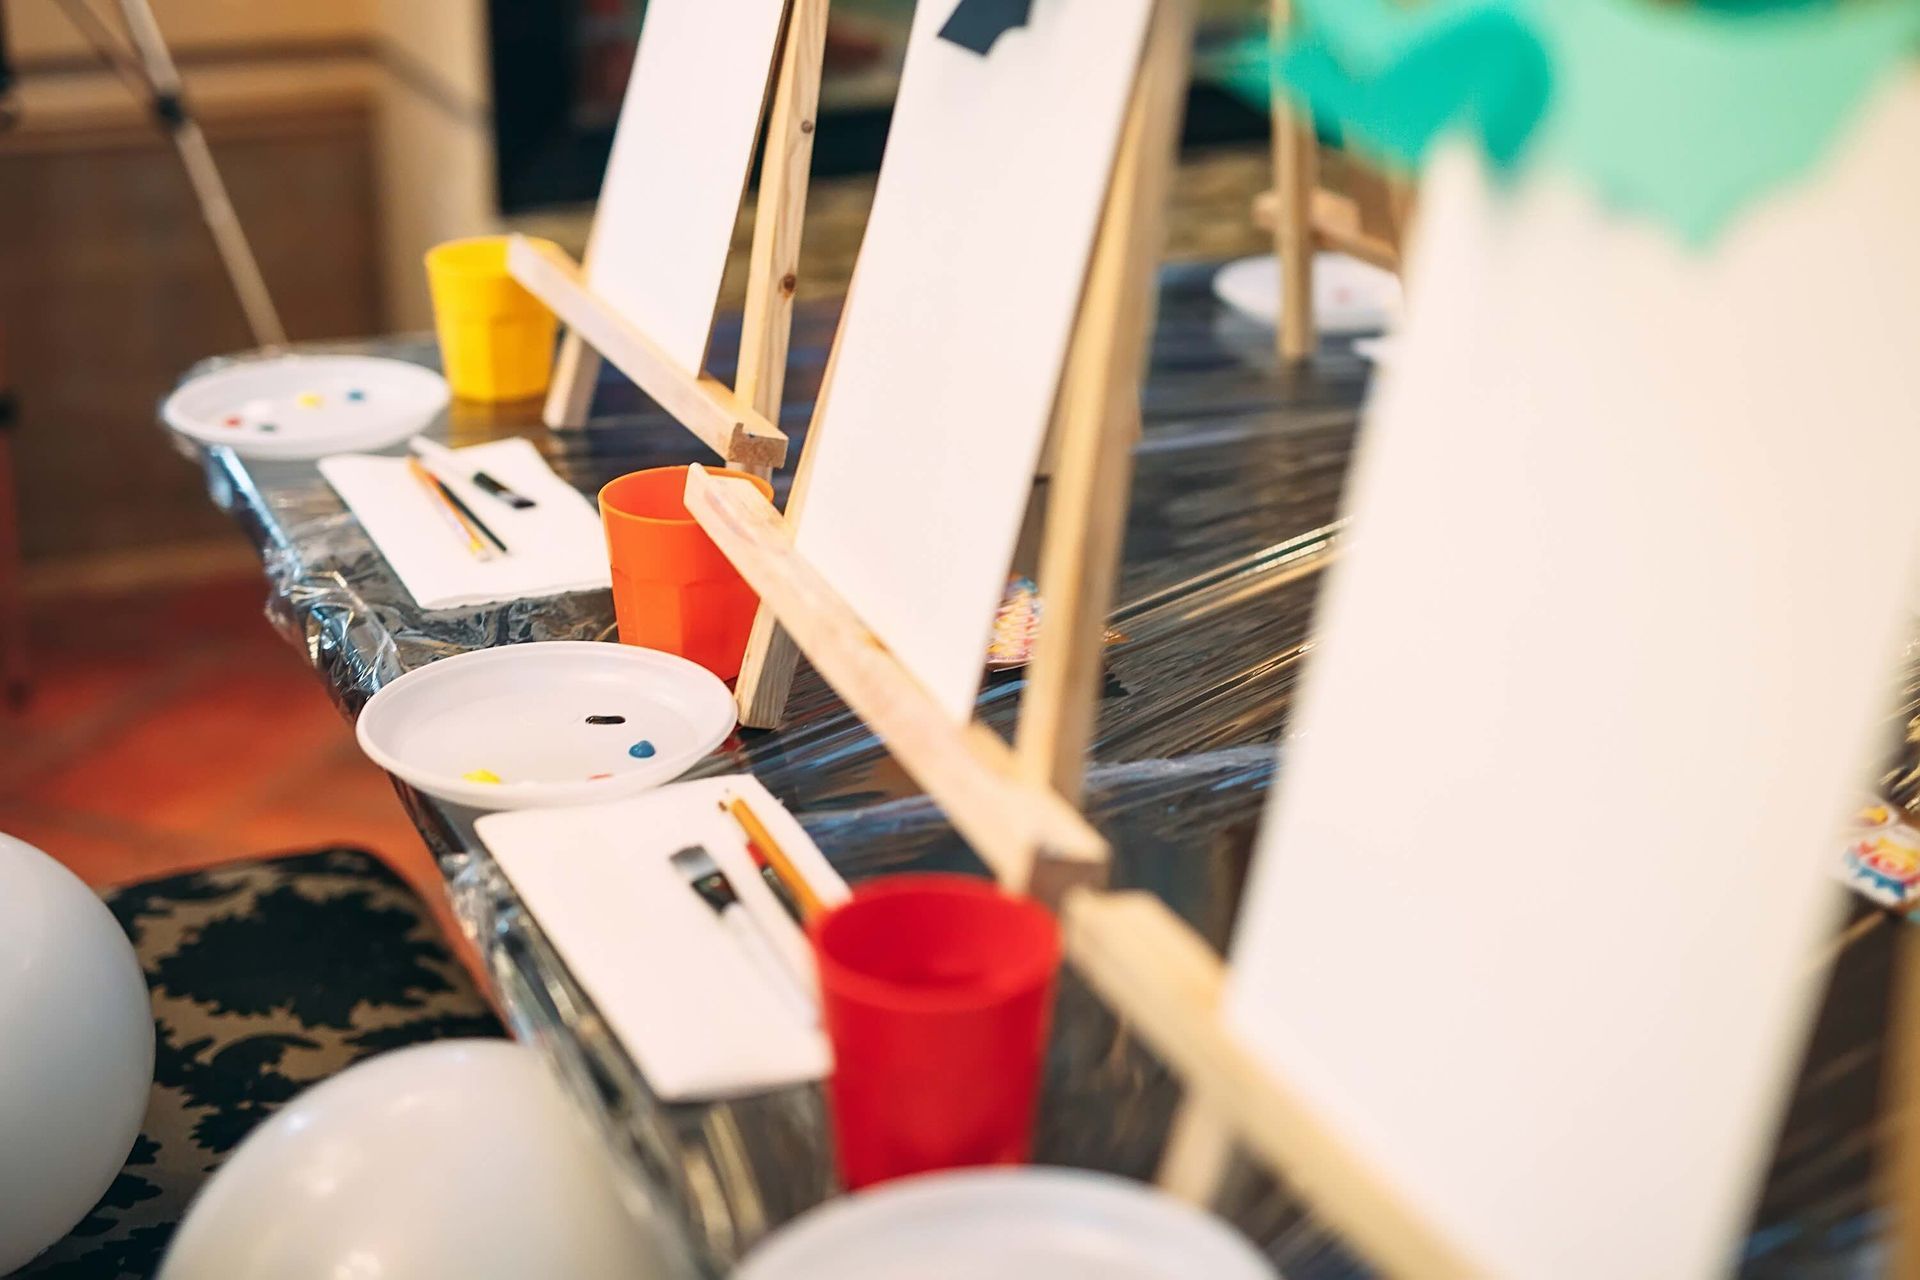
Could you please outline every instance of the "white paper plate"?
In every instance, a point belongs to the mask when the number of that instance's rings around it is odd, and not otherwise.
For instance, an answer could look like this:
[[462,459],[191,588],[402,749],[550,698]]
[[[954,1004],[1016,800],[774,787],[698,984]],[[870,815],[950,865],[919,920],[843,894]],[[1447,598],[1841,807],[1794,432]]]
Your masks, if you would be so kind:
[[1138,1182],[1083,1170],[1032,1167],[959,1171],[905,1179],[819,1207],[770,1237],[735,1274],[737,1280],[1077,1280],[1273,1280],[1278,1273],[1250,1245],[1223,1222]]
[[[1316,256],[1313,282],[1315,321],[1323,333],[1342,335],[1382,331],[1391,327],[1401,312],[1403,294],[1399,279],[1391,273],[1344,254],[1324,252]],[[1272,254],[1235,260],[1222,266],[1213,276],[1212,289],[1220,302],[1269,327],[1277,323],[1281,282],[1279,263]]]
[[288,355],[240,362],[196,377],[177,388],[161,407],[162,418],[172,429],[203,443],[231,446],[241,456],[266,459],[309,459],[344,452],[376,450],[409,438],[431,423],[449,401],[448,385],[437,372],[404,361],[368,356],[334,355]]
[[[612,643],[558,641],[520,644],[462,654],[406,674],[383,688],[365,705],[355,729],[361,748],[376,763],[423,792],[449,802],[490,810],[563,806],[621,798],[673,780],[717,747],[735,727],[735,704],[727,686],[703,667],[675,655]],[[587,717],[622,716],[622,724],[593,724]],[[501,779],[497,783],[470,776],[483,771]],[[642,742],[652,747],[650,756],[633,754]]]

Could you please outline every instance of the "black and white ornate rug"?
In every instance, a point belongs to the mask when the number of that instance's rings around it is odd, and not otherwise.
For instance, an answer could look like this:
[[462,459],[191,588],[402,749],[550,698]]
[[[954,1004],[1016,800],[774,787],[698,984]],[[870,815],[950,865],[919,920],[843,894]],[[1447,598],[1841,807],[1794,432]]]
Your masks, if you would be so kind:
[[101,1280],[151,1276],[192,1196],[250,1131],[301,1090],[379,1052],[443,1038],[503,1035],[500,1025],[414,891],[375,857],[357,849],[333,849],[214,868],[112,890],[104,897],[135,945],[151,991],[156,1025],[155,1079],[143,1128],[125,1167],[96,1208],[63,1240],[15,1275],[22,1280]]

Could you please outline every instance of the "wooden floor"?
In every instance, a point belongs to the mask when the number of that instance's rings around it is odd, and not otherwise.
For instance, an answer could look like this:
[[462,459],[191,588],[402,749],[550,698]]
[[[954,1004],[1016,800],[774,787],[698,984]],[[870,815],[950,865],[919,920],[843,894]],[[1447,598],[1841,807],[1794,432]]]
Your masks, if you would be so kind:
[[360,756],[349,727],[296,650],[273,630],[261,611],[266,591],[256,569],[198,584],[126,594],[37,599],[30,610],[32,698],[23,712],[0,712],[0,830],[37,845],[99,888],[258,855],[345,844],[371,849],[417,886],[447,927],[442,881],[383,773]]

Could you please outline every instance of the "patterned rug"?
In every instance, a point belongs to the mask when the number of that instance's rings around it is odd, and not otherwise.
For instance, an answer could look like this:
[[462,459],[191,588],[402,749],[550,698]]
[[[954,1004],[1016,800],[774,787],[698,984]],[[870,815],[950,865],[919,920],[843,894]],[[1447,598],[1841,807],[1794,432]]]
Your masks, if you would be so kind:
[[355,849],[332,849],[191,873],[109,891],[106,901],[133,941],[151,990],[156,1026],[155,1078],[145,1122],[125,1168],[93,1211],[63,1240],[15,1275],[23,1280],[104,1280],[152,1275],[192,1195],[251,1131],[300,1091],[376,1053],[442,1038],[503,1035],[501,1027],[414,892],[372,855]]

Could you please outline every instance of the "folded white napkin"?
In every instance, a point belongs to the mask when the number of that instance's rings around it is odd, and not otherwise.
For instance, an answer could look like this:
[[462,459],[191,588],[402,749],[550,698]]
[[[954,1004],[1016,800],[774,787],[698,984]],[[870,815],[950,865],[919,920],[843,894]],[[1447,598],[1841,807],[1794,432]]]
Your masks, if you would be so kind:
[[[824,904],[834,906],[849,898],[847,887],[790,813],[751,775],[734,775],[673,783],[628,799],[600,804],[503,812],[478,818],[476,830],[540,928],[644,1074],[653,1093],[667,1101],[736,1096],[818,1079],[829,1069],[830,1051],[820,1026],[812,961],[804,936],[787,916],[756,867],[744,832],[718,804],[737,797],[748,804]],[[694,847],[706,854],[732,887],[739,904],[717,915],[674,859]]]
[[[554,473],[530,442],[516,438],[455,450],[458,466],[437,462],[426,463],[510,549],[487,562],[475,558],[449,528],[428,493],[410,472],[404,457],[345,454],[320,460],[321,473],[351,509],[422,609],[441,609],[610,587],[610,570],[600,518],[589,500]],[[465,478],[481,470],[535,502],[534,507],[518,511],[479,490]]]

